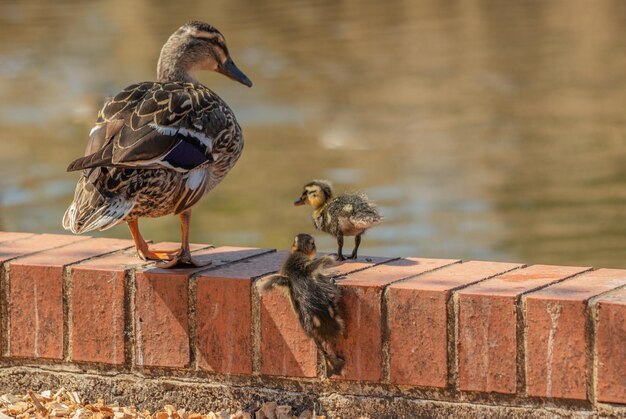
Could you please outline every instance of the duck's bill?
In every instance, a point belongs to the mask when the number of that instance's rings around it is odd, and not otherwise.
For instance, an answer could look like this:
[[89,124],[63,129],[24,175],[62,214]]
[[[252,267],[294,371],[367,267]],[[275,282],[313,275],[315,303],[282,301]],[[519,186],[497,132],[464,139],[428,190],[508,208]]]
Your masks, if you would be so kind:
[[226,62],[219,67],[217,71],[236,81],[237,81],[249,87],[252,87],[253,83],[234,63],[231,58],[228,58]]
[[300,206],[305,204],[305,200],[301,197],[296,200],[295,200],[293,204],[295,205],[293,206]]

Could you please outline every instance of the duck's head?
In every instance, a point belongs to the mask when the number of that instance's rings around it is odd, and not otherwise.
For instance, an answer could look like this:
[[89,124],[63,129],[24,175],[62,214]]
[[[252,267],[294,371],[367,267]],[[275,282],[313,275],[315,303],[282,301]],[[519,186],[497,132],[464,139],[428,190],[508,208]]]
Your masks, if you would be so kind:
[[316,254],[316,247],[314,239],[311,235],[302,233],[296,236],[293,243],[291,247],[291,253],[302,253],[306,255],[309,259],[313,259]]
[[235,64],[230,56],[223,36],[216,28],[206,23],[192,20],[181,27],[171,35],[162,48],[157,69],[158,80],[162,82],[169,81],[188,81],[195,82],[194,73],[199,70],[208,70],[218,72],[249,87],[253,86],[252,82]]
[[332,197],[332,188],[329,182],[322,180],[315,180],[304,185],[301,196],[293,203],[297,206],[308,204],[316,209],[322,206],[326,201]]

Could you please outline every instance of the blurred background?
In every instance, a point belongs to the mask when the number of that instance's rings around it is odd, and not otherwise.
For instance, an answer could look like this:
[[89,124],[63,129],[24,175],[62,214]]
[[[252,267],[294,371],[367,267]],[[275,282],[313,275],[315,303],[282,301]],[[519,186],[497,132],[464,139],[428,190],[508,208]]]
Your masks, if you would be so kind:
[[[310,208],[291,206],[305,182],[316,177],[330,179],[338,192],[358,188],[378,202],[387,221],[364,238],[361,254],[499,260],[541,263],[626,267],[626,2],[620,0],[502,1],[330,0],[325,1],[263,0],[180,1],[134,0],[90,1],[6,0],[0,2],[0,230],[61,233],[61,217],[70,203],[78,173],[65,173],[66,164],[83,153],[88,133],[105,98],[136,81],[153,80],[160,48],[169,35],[187,20],[200,19],[215,25],[225,36],[235,62],[255,83],[251,90],[215,73],[199,74],[199,79],[229,103],[243,128],[246,141],[243,157],[224,181],[193,210],[191,241],[227,245],[287,248],[296,232],[311,232]],[[177,216],[141,220],[144,237],[157,241],[180,239]],[[334,251],[334,239],[317,233],[320,250]],[[123,224],[98,235],[131,238]]]

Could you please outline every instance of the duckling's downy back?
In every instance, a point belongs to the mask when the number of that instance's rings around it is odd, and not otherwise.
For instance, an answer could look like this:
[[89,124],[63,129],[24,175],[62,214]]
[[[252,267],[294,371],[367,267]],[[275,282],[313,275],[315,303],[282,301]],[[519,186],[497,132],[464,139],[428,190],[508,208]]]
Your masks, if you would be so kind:
[[315,226],[319,229],[335,236],[341,234],[347,236],[351,236],[360,234],[382,221],[382,217],[377,208],[364,194],[358,193],[348,193],[336,197],[330,200],[320,215],[314,218]]
[[310,262],[306,256],[300,253],[290,255],[283,268],[283,272],[289,279],[289,292],[293,306],[305,331],[309,336],[318,338],[324,341],[334,341],[343,331],[344,326],[340,314],[338,305],[341,297],[340,289],[335,285],[331,279],[325,276],[320,272],[308,272],[307,267]]

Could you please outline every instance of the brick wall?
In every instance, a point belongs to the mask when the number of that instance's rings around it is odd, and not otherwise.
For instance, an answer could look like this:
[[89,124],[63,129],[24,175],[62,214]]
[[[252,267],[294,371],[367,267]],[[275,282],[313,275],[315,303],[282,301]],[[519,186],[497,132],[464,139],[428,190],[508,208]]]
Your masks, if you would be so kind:
[[17,368],[34,368],[94,376],[127,373],[137,382],[160,377],[207,381],[229,386],[267,387],[294,392],[350,394],[355,396],[392,397],[461,405],[554,408],[580,413],[592,411],[626,415],[626,270],[474,261],[465,262],[442,259],[366,257],[339,265],[333,269],[343,290],[347,331],[337,348],[346,360],[343,376],[327,379],[314,344],[304,335],[285,297],[277,290],[258,296],[253,281],[278,269],[287,254],[282,250],[194,245],[195,257],[212,259],[213,265],[209,269],[163,270],[142,262],[133,254],[131,241],[81,236],[0,232],[0,261],[3,265],[0,298],[0,344],[4,369],[14,375]]

